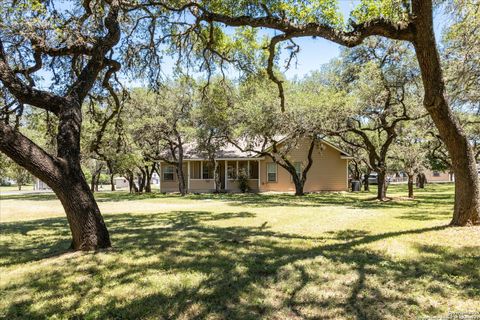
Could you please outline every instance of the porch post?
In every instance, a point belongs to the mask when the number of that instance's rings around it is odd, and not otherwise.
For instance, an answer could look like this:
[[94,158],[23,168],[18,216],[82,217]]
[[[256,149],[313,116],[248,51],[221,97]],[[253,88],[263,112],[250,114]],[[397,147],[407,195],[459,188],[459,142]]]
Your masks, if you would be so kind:
[[199,178],[203,179],[203,161],[202,160],[200,161],[201,165],[201,169],[200,167],[201,170],[200,171],[201,177]]
[[261,178],[260,173],[261,172],[260,167],[260,160],[256,161],[258,162],[258,181],[257,179],[258,183],[258,189],[260,193]]
[[237,159],[236,164],[236,176],[238,179],[239,171],[238,173],[239,164],[238,166],[239,162]]
[[247,176],[249,180],[250,178],[250,160],[247,160]]
[[227,191],[228,187],[228,162],[229,161],[225,160],[225,191]]
[[188,172],[187,175],[187,191],[190,192],[190,180],[191,170],[190,161],[187,162],[188,167],[187,172]]

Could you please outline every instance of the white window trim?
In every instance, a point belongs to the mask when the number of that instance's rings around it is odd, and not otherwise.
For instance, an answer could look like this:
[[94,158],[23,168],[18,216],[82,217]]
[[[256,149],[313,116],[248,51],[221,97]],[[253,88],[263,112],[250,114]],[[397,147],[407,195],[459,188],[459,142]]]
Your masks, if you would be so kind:
[[[266,172],[267,178],[266,176],[267,183],[274,183],[278,182],[278,167],[277,163],[273,162],[268,162],[266,165]],[[269,174],[274,172],[269,172],[269,166],[272,165],[275,169],[275,180],[270,180],[269,178]]]
[[[165,166],[163,169],[162,175],[163,181],[175,181],[175,168],[171,165],[167,165],[169,166]],[[172,179],[165,179],[165,174],[172,174]],[[167,172],[166,170],[171,168],[172,170],[172,172]]]

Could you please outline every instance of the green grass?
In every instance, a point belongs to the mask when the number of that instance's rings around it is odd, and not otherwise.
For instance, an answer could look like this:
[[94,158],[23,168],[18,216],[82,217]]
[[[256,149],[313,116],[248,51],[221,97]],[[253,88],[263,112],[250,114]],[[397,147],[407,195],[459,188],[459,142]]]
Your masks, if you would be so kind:
[[393,201],[379,202],[372,200],[373,193],[338,193],[310,195],[300,198],[289,195],[190,195],[184,198],[174,195],[132,195],[125,193],[101,193],[96,195],[110,232],[114,246],[112,250],[94,253],[66,253],[70,238],[68,226],[59,202],[50,194],[6,195],[0,197],[1,230],[0,247],[0,318],[11,319],[263,319],[413,319],[425,315],[445,315],[451,312],[480,312],[480,227],[457,228],[447,227],[453,207],[453,185],[429,185],[425,190],[417,191],[415,200],[405,200],[405,186],[390,186],[389,191]]
[[[12,185],[10,186],[0,186],[0,194],[3,192],[18,191],[18,186],[16,185]],[[23,185],[21,189],[23,191],[33,191],[33,185]]]

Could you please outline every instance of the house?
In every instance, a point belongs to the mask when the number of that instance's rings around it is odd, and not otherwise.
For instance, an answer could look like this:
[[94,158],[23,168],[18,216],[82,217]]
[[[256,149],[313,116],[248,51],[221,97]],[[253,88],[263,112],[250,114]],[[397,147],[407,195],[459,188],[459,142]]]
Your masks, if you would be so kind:
[[452,182],[454,181],[454,177],[452,173],[442,171],[430,170],[425,170],[424,175],[425,173],[426,181],[429,182]]
[[114,184],[116,189],[128,188],[129,187],[129,183],[127,178],[123,177],[116,177],[112,180],[114,180]]
[[[120,189],[129,188],[129,183],[128,179],[122,176],[120,177],[115,177],[114,180],[115,187],[116,189]],[[153,173],[151,179],[151,185],[157,186],[160,184],[160,180],[158,175],[156,174],[158,173]]]
[[[237,178],[241,172],[247,173],[249,187],[252,192],[291,192],[296,190],[291,176],[289,172],[277,164],[269,157],[263,157],[251,152],[243,152],[232,145],[229,145],[216,153],[215,160],[219,174],[219,189],[224,192],[240,192]],[[304,187],[304,192],[333,191],[348,191],[348,162],[351,157],[345,152],[328,142],[321,139],[316,145],[312,155],[313,163],[307,175],[307,180]],[[215,181],[213,163],[207,160],[205,156],[196,151],[194,147],[186,147],[184,158],[184,174],[186,178],[188,192],[211,192],[215,190]],[[161,192],[178,192],[178,179],[176,173],[175,166],[161,161],[159,171],[161,172],[160,187]],[[310,140],[304,139],[293,149],[289,151],[288,155],[299,171],[307,164],[307,157]],[[278,145],[281,149],[282,142]]]
[[49,190],[51,189],[46,183],[41,180],[35,177],[33,190]]

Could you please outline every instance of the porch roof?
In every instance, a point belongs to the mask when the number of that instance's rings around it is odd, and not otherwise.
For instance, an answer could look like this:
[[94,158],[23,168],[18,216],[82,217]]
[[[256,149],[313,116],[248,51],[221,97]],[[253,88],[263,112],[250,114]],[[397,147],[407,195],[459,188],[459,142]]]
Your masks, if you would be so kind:
[[[220,160],[231,160],[246,159],[244,160],[253,159],[260,160],[261,157],[255,152],[245,151],[240,150],[232,144],[227,144],[215,152],[215,159]],[[190,144],[186,146],[184,152],[184,156],[185,160],[207,160],[208,156],[206,152],[199,151],[195,144]]]

